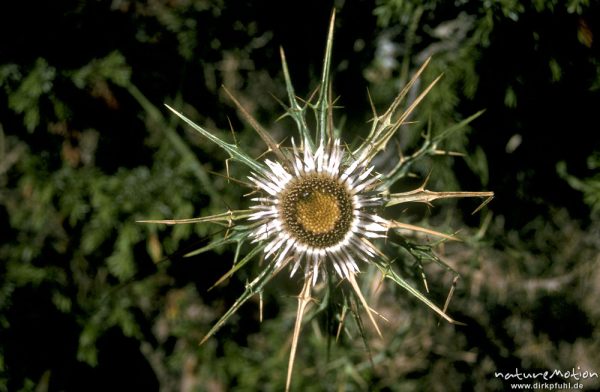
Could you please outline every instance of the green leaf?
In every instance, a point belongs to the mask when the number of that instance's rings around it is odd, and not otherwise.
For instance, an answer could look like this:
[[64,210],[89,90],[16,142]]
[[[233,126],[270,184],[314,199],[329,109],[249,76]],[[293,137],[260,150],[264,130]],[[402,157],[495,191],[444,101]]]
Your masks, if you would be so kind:
[[249,299],[254,295],[262,291],[263,287],[284,267],[275,270],[275,262],[270,262],[253,281],[247,284],[244,292],[235,302],[231,307],[218,321],[209,331],[199,343],[202,344],[219,330],[226,321]]
[[95,84],[102,81],[110,81],[116,85],[124,87],[129,83],[131,76],[131,70],[124,57],[120,52],[114,51],[104,58],[96,59],[76,71],[71,74],[71,79],[76,86],[81,89]]
[[257,161],[248,155],[241,149],[237,146],[223,141],[198,125],[168,105],[165,104],[166,107],[183,120],[195,130],[208,139],[220,147],[229,154],[230,157],[235,160],[244,164],[257,173],[262,173],[266,171],[265,167]]
[[30,72],[22,81],[16,91],[9,95],[8,102],[8,106],[13,110],[18,113],[24,114],[24,125],[30,133],[37,127],[40,121],[39,102],[41,97],[49,92],[53,85],[53,81],[56,75],[56,68],[49,66],[44,58],[39,58]]

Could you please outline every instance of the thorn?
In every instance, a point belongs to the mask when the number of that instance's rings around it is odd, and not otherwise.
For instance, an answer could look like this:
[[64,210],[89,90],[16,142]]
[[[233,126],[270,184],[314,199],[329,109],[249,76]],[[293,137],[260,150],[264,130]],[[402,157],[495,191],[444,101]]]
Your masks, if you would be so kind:
[[367,93],[370,105],[373,115],[373,117],[371,121],[375,120],[378,117],[374,103],[372,99],[372,97],[368,88],[367,86]]
[[423,266],[419,261],[418,265],[420,270],[421,276],[422,277],[425,289],[428,294],[430,293],[428,285],[426,276],[424,271]]
[[434,155],[442,155],[458,157],[465,157],[466,155],[467,154],[455,151],[449,151],[437,149],[436,149],[432,151]]
[[226,169],[227,177],[227,182],[229,185],[230,181],[229,164],[229,158],[225,160]]
[[494,193],[492,192],[482,192],[482,196],[488,196],[488,197],[485,201],[481,203],[481,205],[476,208],[472,213],[472,215],[473,215],[479,211],[489,203],[494,197]]
[[234,145],[238,146],[238,144],[235,135],[234,129],[230,119],[228,115],[227,118],[227,119],[230,129],[234,142]]
[[345,305],[342,310],[342,312],[340,316],[340,321],[338,325],[338,328],[336,332],[336,342],[338,342],[344,322],[347,310],[347,308]]
[[350,273],[347,278],[366,311],[378,335],[382,337],[381,332],[373,316],[374,311],[370,307],[363,296],[357,283],[355,277],[355,273]]
[[259,320],[261,324],[263,321],[263,299],[262,292],[259,292]]
[[425,188],[429,181],[432,173],[432,170],[430,170],[425,179],[423,183],[419,189],[423,191],[425,191]]
[[298,297],[298,306],[295,324],[292,339],[292,343],[289,358],[285,392],[290,390],[293,367],[302,323],[303,316],[307,307],[311,300],[310,293],[311,287],[312,275],[310,272],[305,278],[303,287]]
[[[446,313],[449,306],[450,301],[453,296],[457,283],[458,279],[459,281],[460,276],[457,274],[453,279],[453,281],[443,308],[442,310],[445,314]],[[440,320],[438,320],[438,327],[440,324]]]

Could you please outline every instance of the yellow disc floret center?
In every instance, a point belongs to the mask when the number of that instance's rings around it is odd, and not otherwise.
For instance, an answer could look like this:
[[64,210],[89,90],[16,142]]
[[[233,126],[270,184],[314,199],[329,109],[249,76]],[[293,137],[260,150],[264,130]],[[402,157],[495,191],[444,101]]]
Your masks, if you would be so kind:
[[297,210],[297,221],[305,230],[317,234],[323,234],[333,230],[340,217],[340,207],[337,199],[334,195],[325,193],[320,191],[306,192],[300,196],[296,206]]
[[279,213],[285,228],[291,237],[299,243],[318,248],[324,248],[338,244],[343,240],[351,229],[354,216],[354,210],[352,196],[344,184],[337,179],[324,174],[310,174],[295,179],[290,182],[280,196],[280,204]]

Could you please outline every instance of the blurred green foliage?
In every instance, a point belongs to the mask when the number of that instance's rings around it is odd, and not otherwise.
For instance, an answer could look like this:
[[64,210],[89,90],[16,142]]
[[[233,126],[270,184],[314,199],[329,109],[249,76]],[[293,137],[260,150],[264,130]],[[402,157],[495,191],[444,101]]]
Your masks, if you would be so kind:
[[[217,88],[223,84],[282,141],[287,135],[285,121],[272,123],[281,114],[276,99],[284,96],[276,46],[284,45],[292,72],[307,94],[314,88],[331,4],[306,3],[296,15],[259,1],[238,5],[204,1],[177,2],[120,0],[111,2],[44,5],[39,13],[45,17],[24,22],[29,14],[23,4],[3,5],[0,63],[0,390],[106,390],[118,384],[124,389],[222,391],[280,390],[284,384],[290,332],[295,315],[296,282],[278,279],[264,297],[265,321],[258,323],[258,302],[245,306],[235,320],[201,348],[196,344],[253,275],[248,271],[207,293],[206,289],[231,266],[232,249],[219,249],[202,258],[182,259],[179,254],[210,236],[222,235],[217,228],[198,225],[167,227],[139,225],[135,220],[195,217],[245,202],[237,187],[228,186],[223,154],[191,133],[177,129],[161,103],[177,104],[228,141],[234,139],[258,156],[264,151]],[[469,327],[437,326],[437,319],[418,303],[393,290],[370,291],[377,310],[388,317],[383,340],[369,341],[370,351],[354,336],[344,335],[336,343],[318,316],[308,321],[298,355],[294,390],[503,390],[505,385],[491,375],[497,370],[585,367],[600,372],[598,329],[600,315],[594,300],[600,295],[598,137],[547,131],[548,123],[577,121],[581,112],[550,110],[547,123],[530,122],[533,101],[556,88],[571,94],[563,97],[570,111],[599,101],[600,65],[596,41],[598,6],[586,1],[429,1],[379,0],[376,5],[344,3],[339,11],[336,50],[341,104],[349,102],[348,129],[358,135],[371,112],[365,97],[359,114],[354,99],[369,92],[377,109],[386,105],[426,57],[434,56],[422,84],[443,73],[444,77],[415,113],[415,125],[402,130],[397,142],[410,154],[428,129],[435,135],[484,108],[488,111],[465,132],[455,133],[442,147],[468,157],[439,156],[413,167],[419,183],[431,171],[431,189],[489,188],[499,194],[488,215],[473,219],[467,216],[473,205],[443,203],[433,214],[431,223],[452,230],[462,227],[466,245],[449,245],[440,256],[463,275],[449,311]],[[452,277],[426,265],[433,299],[443,300]],[[510,154],[504,149],[513,134],[523,135],[523,145]],[[513,46],[532,56],[526,59],[494,57],[511,53]],[[524,43],[503,41],[503,34],[514,29]],[[556,22],[567,36],[544,36]],[[38,25],[40,33],[21,32],[19,25]],[[239,167],[231,166],[232,177],[241,178]],[[549,40],[565,53],[549,49]],[[547,167],[555,177],[543,177]],[[503,74],[490,75],[488,66]],[[531,95],[540,86],[548,89]]]
[[588,157],[587,162],[588,169],[594,174],[588,177],[580,178],[568,174],[566,162],[562,161],[557,164],[557,170],[561,176],[563,178],[575,189],[583,193],[584,202],[590,206],[592,214],[596,216],[600,213],[600,153],[596,153]]

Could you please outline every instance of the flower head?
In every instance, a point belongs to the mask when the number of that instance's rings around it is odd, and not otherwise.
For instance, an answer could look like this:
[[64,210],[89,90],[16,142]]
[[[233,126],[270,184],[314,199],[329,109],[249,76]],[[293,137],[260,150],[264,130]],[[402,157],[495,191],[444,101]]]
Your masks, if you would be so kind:
[[251,234],[255,242],[266,241],[265,257],[274,257],[276,269],[285,261],[292,260],[292,277],[303,262],[305,276],[311,276],[313,286],[317,280],[321,269],[328,263],[333,267],[340,278],[344,279],[360,271],[355,259],[367,262],[377,254],[377,248],[369,240],[384,236],[388,229],[388,222],[371,211],[374,207],[381,207],[385,201],[377,192],[378,176],[373,174],[373,167],[368,167],[342,149],[339,139],[334,139],[328,146],[320,145],[314,152],[305,146],[301,150],[293,142],[291,167],[287,169],[280,163],[266,160],[269,170],[263,173],[253,173],[250,179],[266,196],[252,199],[255,204],[249,207],[254,211],[248,220],[256,220],[260,224]]
[[[420,157],[441,153],[437,146],[442,136],[426,138],[422,148],[409,157],[400,156],[390,169],[379,173],[373,163],[375,157],[384,150],[398,129],[407,122],[410,114],[440,78],[435,80],[411,102],[406,103],[406,98],[427,65],[423,64],[406,86],[383,114],[374,114],[370,130],[361,143],[352,148],[340,139],[340,131],[333,126],[330,79],[330,67],[334,20],[332,15],[318,96],[315,101],[302,102],[295,96],[283,50],[281,55],[289,102],[286,115],[292,118],[298,129],[298,134],[291,138],[291,146],[283,147],[259,124],[229,92],[225,90],[245,118],[265,143],[273,157],[261,161],[252,157],[237,145],[225,142],[172,108],[167,107],[194,129],[228,153],[231,159],[245,165],[250,172],[248,177],[257,196],[249,198],[249,209],[231,211],[207,217],[179,220],[156,220],[143,222],[172,224],[212,222],[227,225],[227,235],[190,254],[196,254],[227,244],[253,244],[250,251],[240,259],[236,256],[234,267],[216,283],[221,282],[261,253],[267,262],[257,277],[247,285],[246,290],[207,334],[203,341],[213,335],[240,306],[255,294],[261,292],[270,279],[287,266],[292,277],[301,269],[304,281],[298,300],[298,307],[289,362],[286,388],[289,388],[302,319],[311,301],[311,291],[322,276],[330,280],[347,281],[354,297],[364,308],[376,331],[380,334],[373,311],[361,293],[356,277],[369,264],[379,268],[383,276],[390,279],[419,299],[449,322],[456,322],[391,268],[391,259],[385,252],[385,243],[394,240],[387,235],[393,230],[402,235],[416,233],[436,236],[444,240],[453,240],[453,236],[384,217],[385,207],[407,202],[429,203],[435,199],[453,197],[492,197],[492,192],[435,192],[427,190],[424,185],[410,192],[390,193],[390,187],[406,175],[411,164]],[[312,132],[306,120],[306,114],[309,110],[315,114],[315,128]],[[399,110],[402,103],[406,108]]]

